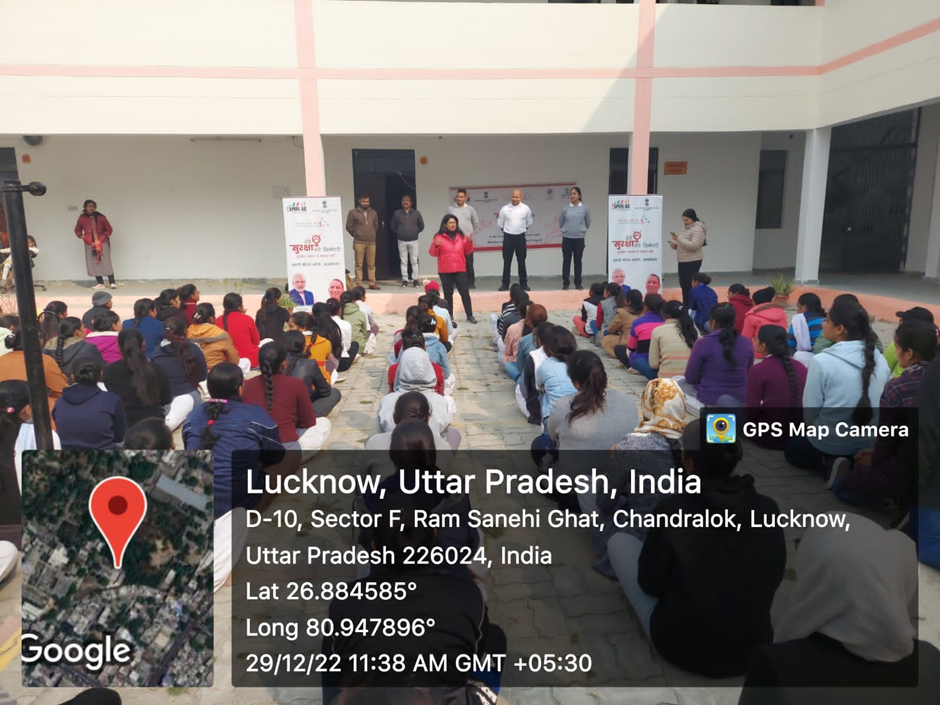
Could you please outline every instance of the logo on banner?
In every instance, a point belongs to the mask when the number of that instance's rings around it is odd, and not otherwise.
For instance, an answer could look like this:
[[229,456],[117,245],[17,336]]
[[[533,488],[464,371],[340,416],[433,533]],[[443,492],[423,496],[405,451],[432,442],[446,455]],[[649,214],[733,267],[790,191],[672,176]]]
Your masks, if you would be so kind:
[[[301,202],[294,202],[287,205],[287,212],[306,212],[307,208],[305,203]],[[324,208],[326,204],[324,201]]]
[[630,210],[630,203],[628,199],[619,199],[619,200],[612,202],[610,206],[612,210]]
[[615,248],[619,252],[623,250],[640,246],[640,242],[642,238],[642,234],[638,231],[634,231],[632,235],[632,239],[615,241],[611,243]]

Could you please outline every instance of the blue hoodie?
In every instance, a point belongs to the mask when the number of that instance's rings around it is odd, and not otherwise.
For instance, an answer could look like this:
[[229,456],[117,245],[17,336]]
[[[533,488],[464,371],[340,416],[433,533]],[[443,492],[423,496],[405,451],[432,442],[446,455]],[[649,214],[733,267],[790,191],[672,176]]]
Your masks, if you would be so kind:
[[127,427],[122,401],[117,394],[101,390],[97,385],[87,384],[73,384],[63,390],[62,396],[56,401],[52,414],[64,450],[89,449],[115,449],[117,443],[123,442]]
[[[164,338],[164,323],[153,317],[145,316],[136,327],[144,338],[146,346],[145,353],[148,359],[152,359]],[[122,329],[126,330],[135,328],[135,319],[128,319],[123,321],[122,325]]]
[[424,333],[426,350],[432,362],[441,366],[445,380],[450,377],[451,371],[449,366],[447,350],[437,335],[429,333]]
[[[807,425],[826,426],[831,433],[825,439],[809,438],[812,445],[822,452],[832,455],[852,455],[861,450],[874,447],[874,439],[841,437],[836,436],[836,424],[843,422],[851,424],[852,413],[862,395],[862,380],[861,373],[864,366],[864,341],[842,341],[834,344],[813,357],[809,367],[803,396],[804,416]],[[882,353],[874,350],[875,365],[869,384],[868,395],[873,411],[872,425],[877,425],[880,400],[884,388],[890,377],[890,371]]]

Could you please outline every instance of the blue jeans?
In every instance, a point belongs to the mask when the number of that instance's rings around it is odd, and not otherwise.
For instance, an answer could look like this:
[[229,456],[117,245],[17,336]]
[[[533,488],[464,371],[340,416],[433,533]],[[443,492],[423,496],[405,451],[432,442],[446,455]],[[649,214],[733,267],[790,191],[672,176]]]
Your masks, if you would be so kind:
[[638,583],[638,562],[643,546],[642,542],[635,536],[624,533],[617,533],[610,537],[607,546],[608,558],[625,593],[637,617],[644,632],[652,641],[650,633],[650,623],[652,614],[660,598],[648,595],[641,589]]
[[501,353],[497,352],[497,359],[500,365],[509,378],[515,383],[518,380],[522,373],[516,361],[503,362]]
[[641,373],[646,379],[651,380],[656,379],[658,375],[658,370],[654,370],[650,365],[647,357],[636,355],[631,355],[630,358],[631,367]]

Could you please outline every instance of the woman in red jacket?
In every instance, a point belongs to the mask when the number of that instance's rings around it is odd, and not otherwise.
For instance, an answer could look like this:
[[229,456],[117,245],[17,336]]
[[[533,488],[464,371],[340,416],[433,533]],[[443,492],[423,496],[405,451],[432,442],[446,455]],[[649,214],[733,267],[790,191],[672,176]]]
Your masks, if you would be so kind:
[[113,229],[105,215],[97,211],[97,204],[91,199],[84,201],[83,212],[79,217],[74,232],[85,244],[85,255],[87,274],[96,278],[94,289],[104,289],[103,276],[108,276],[110,288],[116,289],[111,257],[110,239]]
[[429,253],[433,257],[438,258],[438,270],[444,292],[444,298],[451,303],[455,285],[460,295],[469,323],[476,324],[476,320],[473,315],[467,275],[466,256],[472,254],[474,247],[473,240],[469,238],[460,230],[456,216],[449,214],[444,216],[438,233],[434,235]]
[[259,364],[259,351],[260,337],[254,320],[246,314],[242,297],[236,293],[227,293],[223,299],[223,314],[221,318],[221,323],[217,320],[215,325],[220,325],[229,334],[240,357],[248,360],[251,368],[257,368]]

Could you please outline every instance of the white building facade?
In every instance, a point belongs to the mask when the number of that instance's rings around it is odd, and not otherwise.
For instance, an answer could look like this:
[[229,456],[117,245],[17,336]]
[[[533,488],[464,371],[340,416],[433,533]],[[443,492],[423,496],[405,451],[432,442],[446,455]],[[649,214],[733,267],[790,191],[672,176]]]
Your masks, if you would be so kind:
[[[919,272],[936,279],[940,258],[940,10],[937,0],[830,0],[810,6],[656,4],[653,0],[627,4],[409,2],[350,0],[198,0],[142,4],[103,0],[0,4],[5,40],[0,45],[0,143],[5,175],[47,183],[47,196],[26,199],[28,225],[43,249],[36,276],[46,279],[85,279],[83,254],[72,230],[83,200],[92,197],[114,226],[113,258],[119,278],[279,278],[286,275],[280,198],[335,194],[351,209],[357,189],[369,191],[385,219],[403,192],[413,192],[428,225],[421,239],[427,246],[454,187],[578,183],[595,218],[585,253],[585,272],[605,271],[607,194],[657,192],[665,197],[664,237],[680,227],[680,212],[693,207],[710,228],[705,270],[735,272],[795,267],[797,280],[815,283],[822,268]],[[560,274],[560,249],[530,252],[530,274]],[[478,254],[478,276],[501,271],[499,252]],[[31,146],[22,136],[43,136]]]

